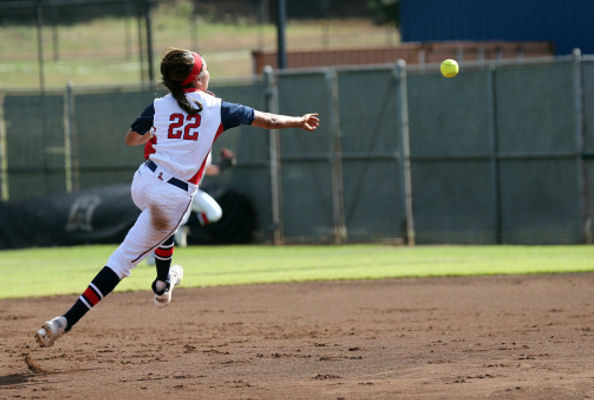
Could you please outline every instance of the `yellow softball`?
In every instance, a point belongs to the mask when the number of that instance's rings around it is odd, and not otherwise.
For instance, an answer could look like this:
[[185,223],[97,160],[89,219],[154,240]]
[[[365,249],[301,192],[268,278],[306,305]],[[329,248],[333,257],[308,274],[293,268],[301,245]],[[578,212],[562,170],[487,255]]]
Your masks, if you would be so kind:
[[441,64],[440,66],[440,70],[442,75],[447,78],[451,78],[456,76],[458,74],[459,70],[459,66],[457,62],[453,59],[445,59]]

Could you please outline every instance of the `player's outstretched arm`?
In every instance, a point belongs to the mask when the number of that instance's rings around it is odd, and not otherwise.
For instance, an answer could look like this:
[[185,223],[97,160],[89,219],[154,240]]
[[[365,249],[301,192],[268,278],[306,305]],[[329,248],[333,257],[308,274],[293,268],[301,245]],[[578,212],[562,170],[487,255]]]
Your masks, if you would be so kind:
[[141,134],[135,131],[131,130],[129,130],[126,136],[125,141],[126,145],[131,146],[135,146],[144,144],[149,141],[152,135],[151,134],[149,130],[145,134]]
[[317,113],[309,113],[299,117],[274,114],[255,110],[254,115],[254,119],[251,125],[257,127],[271,129],[300,128],[309,131],[313,131],[317,129],[319,125],[319,118]]

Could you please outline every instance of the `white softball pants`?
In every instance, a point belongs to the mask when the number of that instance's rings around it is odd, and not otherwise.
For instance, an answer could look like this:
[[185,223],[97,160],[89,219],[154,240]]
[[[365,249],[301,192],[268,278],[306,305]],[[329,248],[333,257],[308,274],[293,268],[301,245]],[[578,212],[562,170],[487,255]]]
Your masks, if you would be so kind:
[[164,241],[174,234],[182,222],[184,215],[189,212],[193,197],[198,190],[196,185],[188,183],[188,191],[184,190],[167,182],[173,176],[159,167],[153,172],[143,162],[135,173],[131,187],[132,199],[141,212],[135,223],[128,232],[124,240],[109,258],[106,265],[110,268],[121,278],[129,276],[131,270]]

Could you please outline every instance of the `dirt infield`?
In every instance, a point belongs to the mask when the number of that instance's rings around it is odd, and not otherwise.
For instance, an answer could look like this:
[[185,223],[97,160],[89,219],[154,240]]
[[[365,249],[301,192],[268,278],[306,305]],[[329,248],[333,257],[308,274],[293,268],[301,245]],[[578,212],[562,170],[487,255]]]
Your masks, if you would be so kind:
[[171,305],[162,311],[153,306],[150,292],[112,294],[90,312],[73,330],[49,349],[37,349],[32,336],[42,321],[64,311],[77,297],[71,296],[0,301],[0,399],[26,398],[87,399],[402,399],[594,399],[594,274],[571,275],[416,279],[301,283],[190,289],[177,288]]

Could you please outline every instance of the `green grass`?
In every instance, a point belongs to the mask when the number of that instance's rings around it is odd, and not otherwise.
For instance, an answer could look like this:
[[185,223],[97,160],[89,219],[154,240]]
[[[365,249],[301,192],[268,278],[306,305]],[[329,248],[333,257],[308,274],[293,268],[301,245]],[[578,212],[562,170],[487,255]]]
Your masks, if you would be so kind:
[[[588,272],[594,271],[594,246],[427,246],[405,247],[381,245],[343,245],[339,246],[222,246],[210,247],[194,246],[175,249],[174,261],[184,266],[185,276],[182,286],[187,287],[318,280],[353,279],[375,279],[405,277],[446,276]],[[44,248],[0,251],[0,298],[80,293],[104,264],[115,246],[95,245],[63,248]],[[124,279],[116,290],[147,290],[154,277],[154,267],[149,267],[143,262],[132,271],[131,277]]]

